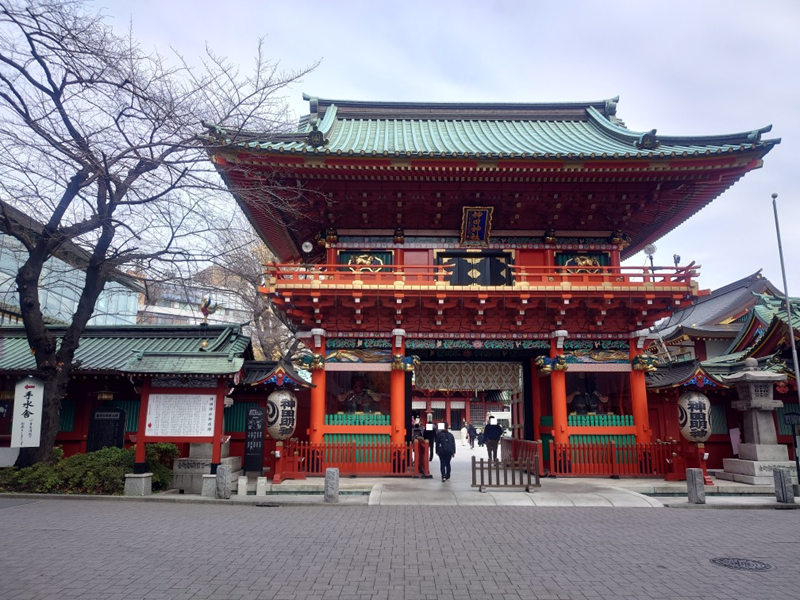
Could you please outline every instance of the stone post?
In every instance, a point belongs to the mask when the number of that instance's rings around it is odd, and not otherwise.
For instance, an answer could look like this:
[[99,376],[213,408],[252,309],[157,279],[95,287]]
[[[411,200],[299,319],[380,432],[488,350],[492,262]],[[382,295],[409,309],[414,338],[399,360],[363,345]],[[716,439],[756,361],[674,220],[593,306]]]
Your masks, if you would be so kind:
[[215,497],[218,499],[229,499],[231,496],[231,467],[228,465],[220,465],[217,469],[215,485]]
[[201,494],[203,497],[216,498],[216,481],[217,475],[207,474],[202,474],[202,483]]
[[124,495],[141,497],[151,495],[152,491],[152,473],[135,474],[127,473],[125,477]]
[[686,473],[688,500],[690,504],[705,504],[706,502],[703,470],[698,468],[691,468],[686,469]]
[[267,491],[268,479],[265,477],[258,477],[256,485],[256,496],[267,496]]
[[335,503],[339,501],[338,495],[339,493],[339,468],[327,468],[325,474],[324,501],[326,503]]
[[773,470],[776,499],[780,503],[795,503],[794,491],[792,483],[792,473],[790,469],[784,468],[777,468]]
[[247,488],[248,480],[247,476],[239,476],[237,482],[237,496],[243,498],[247,496]]

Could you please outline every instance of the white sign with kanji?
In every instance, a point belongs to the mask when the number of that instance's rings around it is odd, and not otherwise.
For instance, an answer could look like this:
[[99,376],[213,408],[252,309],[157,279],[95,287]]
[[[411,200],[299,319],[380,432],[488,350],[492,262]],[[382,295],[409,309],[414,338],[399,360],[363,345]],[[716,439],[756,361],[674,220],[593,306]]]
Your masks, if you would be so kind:
[[31,376],[19,381],[15,387],[14,408],[12,424],[11,448],[40,447],[41,426],[43,410],[43,402],[44,382]]
[[208,437],[213,436],[214,430],[216,394],[150,394],[148,402],[146,428],[146,435],[154,437]]

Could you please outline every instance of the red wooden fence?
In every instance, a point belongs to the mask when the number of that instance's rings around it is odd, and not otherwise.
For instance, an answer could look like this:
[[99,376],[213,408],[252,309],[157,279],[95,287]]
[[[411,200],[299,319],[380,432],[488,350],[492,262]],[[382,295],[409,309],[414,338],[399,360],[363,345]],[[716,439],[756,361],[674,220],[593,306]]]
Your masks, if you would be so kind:
[[587,476],[640,477],[663,476],[670,470],[670,464],[675,456],[680,456],[680,445],[676,442],[656,442],[619,445],[612,441],[607,443],[550,443],[550,473],[559,476]]
[[508,438],[501,438],[500,455],[503,460],[510,460],[527,461],[531,464],[539,464],[539,476],[544,476],[543,459],[541,450],[542,446],[542,441],[519,440]]
[[324,476],[326,468],[338,468],[341,475],[353,475],[383,477],[388,476],[429,476],[428,451],[428,442],[422,439],[400,445],[380,443],[367,444],[353,443],[329,443],[315,444],[308,442],[297,442],[292,450],[298,454],[298,470],[303,474],[313,476],[317,475]]

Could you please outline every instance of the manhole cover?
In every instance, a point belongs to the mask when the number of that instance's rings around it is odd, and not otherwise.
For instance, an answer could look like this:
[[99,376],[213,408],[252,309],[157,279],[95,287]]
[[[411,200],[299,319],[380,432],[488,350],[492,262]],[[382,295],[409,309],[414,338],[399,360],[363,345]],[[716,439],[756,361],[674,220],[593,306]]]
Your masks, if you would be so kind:
[[720,566],[736,570],[755,571],[767,571],[773,568],[771,565],[760,561],[738,558],[713,558],[710,563]]

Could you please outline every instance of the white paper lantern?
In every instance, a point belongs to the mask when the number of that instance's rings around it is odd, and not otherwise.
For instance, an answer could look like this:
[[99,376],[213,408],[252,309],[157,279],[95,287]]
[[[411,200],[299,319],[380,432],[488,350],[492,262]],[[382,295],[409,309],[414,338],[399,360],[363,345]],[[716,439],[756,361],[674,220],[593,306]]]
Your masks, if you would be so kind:
[[678,400],[679,422],[680,431],[684,438],[691,442],[705,442],[710,436],[712,431],[711,410],[711,404],[708,398],[704,394],[697,392],[688,392],[681,395]]
[[295,395],[291,391],[283,389],[278,389],[271,393],[267,401],[267,430],[271,437],[277,440],[284,440],[290,438],[294,433],[297,420],[297,400]]

